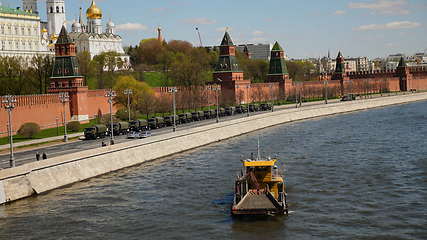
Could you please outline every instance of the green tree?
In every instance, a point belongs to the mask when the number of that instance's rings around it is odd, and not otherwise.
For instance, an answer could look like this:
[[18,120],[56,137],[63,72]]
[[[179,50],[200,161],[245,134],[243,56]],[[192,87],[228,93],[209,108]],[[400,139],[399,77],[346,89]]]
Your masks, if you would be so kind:
[[147,115],[147,116],[155,111],[156,107],[156,99],[154,94],[154,90],[146,83],[137,81],[133,76],[128,75],[126,76],[122,76],[118,77],[117,81],[114,87],[115,91],[116,91],[117,95],[115,99],[115,103],[127,109],[127,95],[124,94],[124,90],[131,89],[133,93],[130,97],[131,107],[131,112],[139,111],[140,112]]
[[289,60],[291,61],[286,61],[286,63],[288,70],[290,78],[296,81],[308,81],[312,80],[316,78],[316,67],[312,63],[308,61],[298,60]]
[[50,79],[53,69],[53,58],[49,56],[43,56],[37,55],[32,58],[30,68],[28,69],[35,81],[36,82],[38,82],[39,93],[42,94],[46,93],[50,83]]

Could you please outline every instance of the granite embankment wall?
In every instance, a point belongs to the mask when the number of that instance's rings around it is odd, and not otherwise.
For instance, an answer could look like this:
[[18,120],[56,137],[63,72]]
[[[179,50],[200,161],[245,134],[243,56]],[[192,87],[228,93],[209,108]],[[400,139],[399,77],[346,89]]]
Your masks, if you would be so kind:
[[175,133],[166,134],[149,138],[92,150],[84,151],[55,158],[44,161],[27,164],[11,169],[0,170],[0,204],[6,203],[45,192],[104,174],[174,154],[261,129],[289,122],[336,114],[416,101],[427,100],[427,92],[408,95],[387,97],[326,105],[309,107],[298,109],[288,109],[220,123],[179,131]]

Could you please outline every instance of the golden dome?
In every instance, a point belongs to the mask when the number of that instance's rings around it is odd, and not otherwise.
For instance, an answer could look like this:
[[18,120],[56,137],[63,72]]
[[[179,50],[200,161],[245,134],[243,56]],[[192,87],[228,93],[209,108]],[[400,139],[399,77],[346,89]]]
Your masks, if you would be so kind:
[[102,13],[101,9],[97,7],[95,1],[93,0],[91,5],[87,10],[86,12],[87,18],[92,19],[101,19],[102,17]]

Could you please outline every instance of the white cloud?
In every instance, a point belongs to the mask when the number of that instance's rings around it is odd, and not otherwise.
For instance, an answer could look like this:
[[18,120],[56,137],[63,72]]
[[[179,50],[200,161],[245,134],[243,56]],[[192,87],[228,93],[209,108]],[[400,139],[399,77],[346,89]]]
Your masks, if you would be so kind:
[[127,31],[147,30],[147,26],[143,24],[137,23],[124,23],[126,24],[121,24],[117,25],[116,29],[118,30]]
[[392,22],[385,24],[377,24],[363,25],[356,28],[355,30],[361,31],[378,30],[386,30],[401,29],[405,29],[416,28],[421,26],[421,24],[417,22],[405,21],[398,21],[396,22]]
[[407,9],[408,7],[408,0],[374,0],[376,1],[366,2],[353,2],[349,3],[348,7],[352,9],[366,9],[370,10],[374,13],[384,14],[401,15],[405,15],[410,13],[411,12]]
[[346,11],[342,10],[338,10],[333,13],[336,15],[342,15],[346,14]]
[[252,32],[252,35],[256,36],[260,36],[264,35],[264,32],[257,30],[256,30]]
[[202,25],[213,24],[217,22],[214,20],[209,19],[205,18],[194,18],[192,19],[185,19],[184,22],[187,23],[193,24],[196,25]]

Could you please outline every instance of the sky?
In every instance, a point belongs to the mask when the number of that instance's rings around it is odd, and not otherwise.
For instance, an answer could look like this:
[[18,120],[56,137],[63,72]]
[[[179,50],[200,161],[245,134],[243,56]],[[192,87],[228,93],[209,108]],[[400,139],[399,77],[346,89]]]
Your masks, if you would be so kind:
[[[199,28],[204,46],[219,45],[225,30],[228,30],[235,44],[258,43],[270,43],[279,42],[291,58],[301,58],[326,56],[329,49],[333,57],[340,49],[345,56],[353,56],[384,57],[390,54],[401,53],[409,55],[419,52],[427,51],[427,0],[262,0],[159,0],[155,1],[141,0],[96,0],[97,5],[104,11],[103,25],[111,18],[117,27],[117,33],[121,35],[125,46],[138,44],[141,39],[156,37],[156,29],[159,25],[163,29],[165,40],[186,40],[197,46],[200,45],[195,27]],[[78,17],[79,7],[83,6],[84,11],[89,7],[91,0],[66,0],[67,19],[70,23]],[[20,5],[21,0],[0,0],[4,6],[16,7]],[[46,19],[45,0],[40,0],[39,7],[42,19]]]

